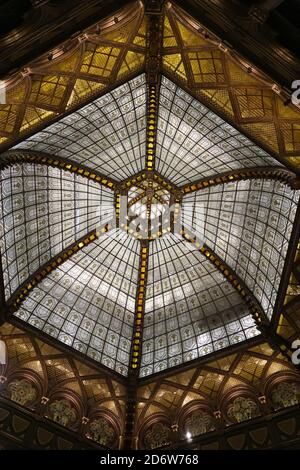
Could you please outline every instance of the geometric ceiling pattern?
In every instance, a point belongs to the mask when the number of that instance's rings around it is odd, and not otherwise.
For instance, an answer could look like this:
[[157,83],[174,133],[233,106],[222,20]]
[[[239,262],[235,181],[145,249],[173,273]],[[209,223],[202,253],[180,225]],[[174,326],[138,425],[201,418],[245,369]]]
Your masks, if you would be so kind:
[[44,152],[48,154],[70,159],[74,162],[81,164],[106,175],[112,175],[118,181],[125,179],[138,172],[144,168],[143,161],[146,138],[146,99],[147,93],[146,88],[145,75],[141,75],[82,108],[78,111],[64,118],[16,146],[15,149],[25,149]]
[[143,353],[141,365],[141,377],[146,376],[214,352],[218,350],[260,334],[246,304],[239,294],[223,276],[193,245],[182,241],[181,237],[170,234],[164,237],[154,240],[150,246],[143,339]]
[[254,294],[264,310],[269,319],[271,319],[276,299],[296,213],[299,196],[298,192],[278,181],[263,179],[231,182],[204,189],[190,194],[183,197],[182,210],[183,225],[191,229],[200,226],[204,235],[204,242],[234,270]]
[[[18,140],[23,140],[28,134],[36,131],[58,116],[75,108],[101,93],[105,93],[115,84],[131,76],[144,70],[146,50],[146,21],[143,4],[137,2],[118,11],[115,17],[117,21],[104,20],[89,28],[81,35],[64,44],[54,52],[51,57],[47,54],[36,60],[27,67],[6,80],[6,103],[0,105],[0,148],[6,149]],[[252,137],[284,162],[295,168],[299,168],[300,145],[300,110],[288,101],[284,90],[270,78],[250,64],[212,33],[207,34],[201,25],[174,4],[170,4],[162,10],[164,18],[162,52],[162,69],[170,78],[175,77],[198,98],[204,103],[230,121],[248,136]]]
[[[50,336],[123,375],[128,374],[135,317],[139,267],[139,242],[117,228],[102,235],[51,272],[28,296],[14,315]],[[140,376],[147,376],[226,348],[260,334],[247,303],[217,268],[194,246],[171,234],[149,243],[148,278],[145,293],[144,322]],[[272,180],[262,179],[223,184],[182,195],[182,226],[196,234],[202,228],[204,237],[201,241],[216,253],[239,277],[253,294],[267,317],[271,320],[296,211],[298,195],[284,183]],[[42,165],[24,163],[11,166],[3,171],[3,198],[4,241],[2,252],[7,301],[28,277],[38,271],[39,267],[86,234],[113,220],[115,192],[83,176]],[[7,159],[16,154],[53,156],[99,173],[121,184],[146,168],[147,118],[147,96],[146,75],[142,74],[47,127],[4,154]],[[279,162],[170,80],[161,76],[156,141],[155,170],[178,190],[201,179],[249,168],[283,168]],[[18,195],[22,192],[24,198],[20,203]],[[107,206],[105,213],[98,209]]]
[[6,98],[5,103],[0,104],[0,145],[7,145],[46,124],[58,116],[75,108],[100,92],[108,90],[118,81],[131,76],[138,71],[142,71],[145,56],[146,36],[146,24],[142,4],[135,3],[117,12],[115,17],[116,21],[109,18],[85,30],[83,34],[67,41],[49,55],[48,53],[38,59],[6,81]]
[[274,165],[280,165],[277,161],[222,119],[197,100],[166,78],[162,76],[158,116],[157,149],[156,157],[157,165],[157,171],[173,183],[178,186],[197,181],[199,179],[212,176],[218,173],[244,168]]
[[[90,423],[95,423],[98,417],[104,418],[107,423],[114,423],[118,425],[114,433],[104,433],[99,436],[95,433],[90,433],[90,425],[84,427],[82,437],[88,443],[94,442],[95,448],[108,443],[115,448],[117,443],[112,442],[112,437],[118,442],[118,436],[123,433],[126,421],[126,386],[121,378],[112,377],[104,371],[100,371],[77,359],[73,360],[57,348],[42,341],[24,328],[17,328],[7,323],[0,327],[1,336],[7,344],[9,355],[9,364],[5,372],[7,378],[8,386],[1,390],[1,398],[9,399],[19,405],[22,399],[25,404],[27,415],[31,412],[41,417],[45,416],[53,420],[53,416],[49,414],[47,406],[41,407],[39,401],[41,397],[51,397],[50,405],[56,398],[59,393],[66,401],[72,397],[76,418],[75,422],[65,422],[60,431],[68,429],[80,435],[83,417],[87,417]],[[145,428],[151,418],[158,415],[179,424],[181,449],[185,442],[186,427],[192,424],[189,419],[180,419],[188,411],[193,411],[196,404],[208,411],[221,409],[226,414],[226,397],[241,387],[248,392],[254,392],[256,397],[266,396],[267,401],[273,405],[273,394],[269,384],[275,384],[279,377],[287,382],[290,374],[294,381],[297,376],[291,365],[279,352],[274,350],[267,343],[261,343],[202,365],[196,365],[187,370],[179,371],[175,374],[171,372],[157,382],[156,378],[141,382],[138,388],[138,406],[136,418],[136,433],[139,437],[139,448],[142,448]],[[26,393],[19,397],[13,393],[15,386],[25,378],[34,379],[35,400],[28,403]],[[204,439],[214,434],[214,425],[211,429],[201,428],[201,434],[206,431]],[[39,431],[37,440],[45,448],[48,443]],[[199,431],[194,422],[192,427],[193,435]],[[15,439],[20,442],[20,433],[16,433]],[[226,426],[231,432],[232,428],[227,420]],[[284,411],[282,403],[279,411]],[[55,432],[60,436],[59,432],[55,426]]]
[[104,235],[96,241],[83,249],[50,274],[35,288],[16,313],[18,317],[56,339],[123,375],[127,375],[134,318],[135,304],[139,263],[139,243],[119,230],[115,230]]
[[[145,169],[146,121],[146,109],[147,93],[145,75],[141,75],[66,117],[17,145],[11,149],[36,151],[65,158],[106,175],[113,175],[115,180],[121,181]],[[252,167],[261,167],[271,165],[281,167],[280,163],[198,101],[166,78],[162,76],[158,112],[156,169],[164,177],[171,181],[174,185],[181,186],[218,173]]]
[[165,9],[163,37],[163,49],[162,64],[163,72],[171,79],[176,77],[182,85],[192,91],[193,95],[230,122],[234,122],[235,127],[257,141],[284,162],[290,165],[296,169],[300,169],[300,108],[291,103],[290,96],[273,80],[242,57],[220,38],[206,28],[175,5]]
[[[271,322],[277,298],[299,199],[296,190],[270,177],[212,185],[210,180],[226,173],[236,176],[250,169],[284,169],[284,163],[294,164],[298,149],[298,112],[295,107],[283,105],[283,98],[275,87],[259,72],[248,68],[238,57],[233,58],[214,38],[209,41],[196,31],[195,24],[176,7],[170,5],[163,10],[162,59],[158,77],[156,110],[149,92],[147,29],[143,5],[139,3],[138,8],[126,8],[113,25],[107,21],[88,30],[52,60],[43,57],[8,83],[6,105],[0,105],[0,144],[4,150],[3,161],[10,162],[1,172],[1,253],[6,301],[10,302],[46,264],[49,268],[48,274],[32,288],[14,315],[62,343],[124,376],[128,376],[130,362],[135,353],[135,341],[142,346],[140,375],[144,377],[216,352],[260,334],[246,291],[251,293],[267,319]],[[141,186],[137,174],[146,172],[151,182],[154,174],[145,170],[150,167],[155,169],[164,184],[169,186],[168,204],[178,196],[183,213],[183,228],[193,232],[200,227],[205,235],[202,241],[213,254],[208,260],[197,244],[189,243],[182,237],[169,234],[143,244],[117,227],[94,238],[58,265],[52,260],[79,240],[112,220],[114,206],[127,180],[135,178],[134,188]],[[82,175],[36,163],[13,163],[17,154],[29,159],[35,155],[82,168]],[[97,172],[113,181],[111,190],[91,179]],[[148,198],[153,188],[147,181],[142,189]],[[197,191],[197,181],[207,179],[207,186]],[[154,157],[153,166],[146,161],[152,151]],[[99,207],[109,207],[103,219]],[[219,264],[213,262],[214,254],[220,259]],[[231,269],[235,276],[226,274]]]
[[[289,93],[173,3],[134,2],[8,77],[5,84],[5,103],[0,103],[0,327],[0,333],[8,348],[8,366],[0,364],[0,393],[9,399],[22,373],[35,388],[40,417],[50,417],[47,401],[63,397],[76,408],[78,429],[90,429],[95,416],[105,417],[114,428],[115,448],[118,436],[138,448],[166,445],[154,431],[156,423],[177,430],[180,441],[186,443],[195,410],[212,420],[219,436],[233,424],[228,411],[234,398],[255,400],[256,412],[251,419],[274,411],[273,392],[280,381],[297,389],[287,407],[300,402],[300,380],[291,361],[291,341],[299,338],[300,278],[299,178],[300,160],[300,109],[291,103]],[[125,195],[131,210],[121,224],[120,196]],[[175,208],[165,230],[162,218],[174,204]],[[145,208],[146,232],[138,216]],[[158,219],[157,231],[149,236],[154,220]],[[135,230],[128,229],[134,220]],[[159,3],[161,12],[153,10]]]
[[[114,200],[114,194],[110,189],[84,177],[60,169],[38,164],[25,163],[12,165],[0,172],[1,202],[0,208],[1,222],[1,253],[6,299],[32,274],[41,266],[74,242],[100,226],[112,217]],[[100,211],[100,207],[105,207],[105,211]]]

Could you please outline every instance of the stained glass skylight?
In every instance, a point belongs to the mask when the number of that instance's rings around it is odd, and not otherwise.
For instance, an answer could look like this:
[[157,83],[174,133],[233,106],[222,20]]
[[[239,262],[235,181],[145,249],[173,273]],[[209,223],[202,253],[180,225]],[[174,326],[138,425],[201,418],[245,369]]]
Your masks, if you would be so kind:
[[119,230],[115,230],[106,234],[67,261],[52,273],[34,289],[21,308],[16,314],[20,318],[49,335],[85,354],[95,360],[123,375],[127,374],[134,316],[138,273],[139,255],[139,242],[129,237],[123,232]]
[[16,146],[17,149],[28,149],[68,158],[77,163],[83,163],[92,169],[111,176],[117,180],[122,180],[136,173],[144,168],[144,152],[146,137],[146,92],[145,75],[140,75],[82,108],[78,111],[63,118]]
[[[50,263],[51,269],[31,287],[14,311],[14,315],[50,336],[124,376],[128,373],[140,311],[140,292],[143,296],[143,329],[141,337],[142,350],[140,376],[144,377],[216,352],[261,334],[250,312],[249,303],[215,264],[200,251],[203,243],[225,263],[253,294],[270,320],[273,314],[299,198],[298,192],[285,183],[271,177],[241,181],[212,183],[208,180],[230,172],[237,173],[246,169],[284,168],[278,161],[201,103],[168,79],[161,76],[157,111],[156,136],[153,171],[147,165],[148,152],[147,107],[148,92],[145,78],[142,74],[63,118],[19,144],[5,155],[5,163],[21,149],[22,156],[38,155],[42,158],[60,158],[59,163],[70,165],[69,171],[37,163],[10,163],[1,173],[1,252],[6,298],[14,306],[16,292],[21,292],[30,275],[38,275],[44,263]],[[53,266],[53,258],[93,230],[97,230],[97,237]],[[197,235],[201,231],[201,240],[196,243],[188,242],[174,225]],[[129,210],[123,224],[116,214],[120,209],[120,200],[123,195]],[[113,181],[111,190],[95,178],[94,171]],[[192,184],[206,178],[207,187],[201,188]],[[141,243],[147,254],[147,262],[141,256]],[[142,234],[139,227],[144,218],[146,228]],[[171,218],[165,226],[162,220],[167,213]],[[183,186],[188,184],[190,188],[187,194]],[[105,234],[98,230],[105,225]],[[85,166],[78,175],[80,164]],[[134,227],[132,234],[129,229],[131,223]]]
[[229,183],[208,188],[183,197],[183,222],[186,227],[192,229],[201,221],[204,237],[204,242],[234,270],[254,294],[269,318],[271,318],[277,295],[299,199],[299,194],[281,182],[272,180],[250,180]]
[[179,186],[196,181],[201,178],[208,177],[231,170],[254,167],[273,165],[280,165],[277,161],[200,102],[165,77],[162,77],[160,93],[157,140],[157,171],[174,184]]
[[214,266],[191,244],[172,234],[168,234],[165,237],[151,241],[147,290],[146,294],[145,315],[141,376],[146,376],[194,359],[260,334],[256,327],[247,307],[237,292]]
[[36,270],[54,256],[74,242],[112,218],[114,207],[114,195],[111,190],[83,177],[55,168],[40,165],[24,163],[11,166],[0,172],[1,199],[0,210],[1,223],[0,228],[2,264],[6,297],[8,299],[19,286]]

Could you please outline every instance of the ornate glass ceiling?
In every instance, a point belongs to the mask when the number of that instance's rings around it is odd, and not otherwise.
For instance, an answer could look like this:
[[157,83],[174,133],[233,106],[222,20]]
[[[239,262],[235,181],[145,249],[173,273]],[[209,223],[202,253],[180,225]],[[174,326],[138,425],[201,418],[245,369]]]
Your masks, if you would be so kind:
[[123,232],[119,230],[114,230],[76,254],[53,272],[39,284],[25,301],[21,308],[15,313],[18,317],[55,338],[119,373],[127,375],[134,317],[139,261],[139,242],[130,238]]
[[183,197],[183,220],[186,227],[192,229],[199,223],[199,218],[203,217],[201,222],[206,244],[234,270],[254,294],[267,315],[271,319],[278,291],[299,198],[298,193],[279,181],[266,180],[252,180],[232,182],[204,189]]
[[197,100],[166,78],[162,77],[159,106],[157,138],[157,169],[160,174],[167,178],[174,184],[179,186],[196,181],[201,178],[213,176],[217,173],[221,173],[231,170],[258,166],[279,165],[272,157]]
[[295,377],[290,345],[299,335],[300,230],[299,177],[291,171],[299,169],[300,108],[293,105],[291,94],[246,59],[247,43],[243,43],[245,57],[171,2],[136,1],[94,25],[10,75],[0,85],[0,320],[2,339],[7,343],[9,366],[2,365],[0,385],[7,379],[3,389],[8,399],[22,375],[37,393],[35,413],[51,418],[50,407],[57,390],[78,413],[75,430],[91,430],[99,411],[114,428],[110,442],[135,446],[167,445],[157,441],[156,425],[167,431],[176,422],[181,445],[189,432],[194,440],[192,421],[206,420],[205,432],[213,431],[216,415],[212,410],[220,410],[224,423],[233,425],[228,405],[247,394],[257,401],[256,411],[268,412],[264,402],[274,407],[272,384]]
[[[284,169],[275,159],[170,80],[161,77],[156,134],[155,171],[147,171],[147,158],[152,157],[153,137],[149,131],[156,121],[147,117],[148,94],[145,76],[142,74],[25,140],[3,155],[7,168],[1,171],[1,250],[6,298],[16,317],[121,374],[127,375],[135,343],[142,344],[140,376],[145,376],[215,352],[260,334],[245,289],[253,293],[257,307],[271,320],[277,295],[298,201],[298,194],[285,183],[260,174],[259,179],[248,180],[244,173],[249,169],[258,173],[268,168],[278,172]],[[122,194],[131,210],[125,224],[118,222]],[[176,204],[177,217],[163,230],[161,218]],[[143,217],[150,222],[143,241],[139,226],[139,220]],[[159,220],[157,232],[148,237],[154,218]],[[183,234],[199,235],[200,229],[202,238],[189,242]],[[221,260],[214,264],[214,255],[205,257],[205,246]],[[174,223],[178,221],[181,229],[175,234]],[[229,181],[241,177],[247,181]],[[128,230],[131,222],[135,229]],[[139,326],[144,322],[142,334]]]
[[[1,251],[6,300],[8,299],[23,282],[41,266],[74,242],[103,224],[113,216],[114,195],[111,190],[81,176],[55,168],[43,165],[25,163],[12,165],[0,172],[1,200],[1,222],[0,226],[1,234]],[[106,210],[99,211],[104,206]]]
[[146,91],[145,74],[140,76],[128,82],[82,108],[78,111],[64,118],[16,146],[17,149],[27,149],[45,152],[49,154],[72,159],[73,162],[82,163],[91,168],[107,175],[113,175],[113,178],[119,181],[129,177],[145,168],[143,163],[146,135]]
[[144,330],[143,339],[143,353],[141,367],[141,376],[146,376],[194,359],[260,334],[246,304],[238,293],[211,262],[204,258],[195,247],[184,241],[179,237],[169,233],[165,237],[154,240],[150,245],[148,281],[146,293]]

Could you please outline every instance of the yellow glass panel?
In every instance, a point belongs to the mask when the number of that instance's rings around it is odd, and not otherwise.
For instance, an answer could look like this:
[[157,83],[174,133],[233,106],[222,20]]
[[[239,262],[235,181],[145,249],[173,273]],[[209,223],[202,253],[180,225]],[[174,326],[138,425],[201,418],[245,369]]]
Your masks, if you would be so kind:
[[284,140],[284,143],[286,151],[300,151],[300,120],[299,123],[281,123],[281,128]]
[[23,362],[22,363],[22,367],[27,368],[25,369],[30,369],[34,371],[42,376],[43,376],[44,372],[43,368],[40,361],[36,360],[35,361]]
[[203,371],[199,377],[197,379],[194,385],[194,387],[203,393],[208,396],[216,396],[218,390],[220,386],[224,379],[224,375],[220,374]]
[[71,53],[68,53],[63,56],[58,60],[57,61],[49,62],[49,66],[47,63],[47,72],[66,72],[70,73],[70,74],[74,72],[78,63],[80,56],[80,51],[78,47],[75,51],[70,54]]
[[177,26],[179,30],[181,38],[185,46],[205,46],[210,45],[209,43],[202,38],[200,34],[195,32],[188,28],[184,26],[181,22],[177,21]]
[[236,378],[231,377],[226,383],[224,387],[222,392],[225,393],[227,390],[239,385],[240,386],[245,386],[245,382]]
[[256,123],[252,124],[247,124],[242,127],[255,137],[258,141],[262,142],[272,149],[278,153],[279,151],[276,130],[274,124],[270,123]]
[[300,121],[300,109],[299,109],[294,106],[290,104],[285,106],[283,100],[274,93],[276,105],[277,107],[279,117],[283,118],[292,119],[299,119]]
[[185,80],[186,81],[187,80],[186,73],[183,61],[182,60],[181,54],[169,54],[171,55],[167,55],[163,56],[163,67],[174,72],[179,75],[179,77]]
[[184,399],[182,403],[182,407],[186,405],[188,403],[194,400],[206,400],[199,394],[197,394],[192,392],[188,392]]
[[177,42],[169,20],[167,16],[165,16],[164,24],[163,37],[163,47],[172,47],[177,46]]
[[27,86],[31,85],[30,84],[28,77],[24,79],[15,86],[12,88],[7,90],[6,93],[6,103],[9,104],[23,104],[26,92]]
[[64,76],[44,76],[46,77],[32,76],[32,83],[31,92],[29,97],[28,102],[40,106],[46,105],[59,106],[64,96],[69,80],[69,78]]
[[265,355],[265,356],[269,357],[273,354],[274,350],[272,349],[268,343],[262,343],[262,344],[255,346],[249,349],[249,351],[250,351]]
[[273,108],[272,104],[273,92],[270,90],[259,89],[253,88],[236,88],[234,92],[236,96],[242,118],[248,118],[273,117]]
[[105,85],[101,83],[82,79],[77,79],[75,83],[74,87],[68,102],[67,107],[68,108],[81,102],[84,98],[92,96],[100,91],[105,88]]
[[47,111],[36,107],[28,106],[25,112],[23,121],[20,129],[20,133],[31,128],[42,122],[43,120],[51,117],[55,115],[55,113],[53,112]]
[[190,382],[195,372],[195,369],[191,369],[184,372],[173,376],[168,378],[168,381],[177,384],[179,384],[187,386]]
[[145,56],[144,54],[138,53],[132,51],[128,51],[123,62],[122,63],[118,73],[118,78],[129,72],[130,72],[141,69],[142,68],[144,64]]
[[13,132],[15,123],[17,116],[20,111],[20,106],[18,105],[0,105],[0,131],[6,132],[9,133]]
[[228,371],[229,370],[237,355],[235,353],[234,355],[226,356],[225,357],[218,360],[217,361],[209,362],[209,367],[215,368],[219,370],[226,371]]
[[240,376],[252,383],[258,383],[258,379],[260,378],[262,374],[267,361],[256,357],[245,354],[240,361],[236,367],[234,371],[235,374]]
[[155,381],[154,383],[147,385],[138,389],[138,397],[145,398],[143,399],[148,399],[150,396],[155,386]]
[[118,412],[116,408],[115,402],[113,401],[102,401],[101,403],[101,407],[105,408],[111,411],[116,414],[118,413]]
[[195,83],[221,83],[225,82],[225,76],[222,63],[221,56],[221,52],[218,50],[203,50],[205,51],[189,52],[188,55]]
[[227,69],[228,67],[231,82],[247,83],[254,84],[261,84],[261,83],[257,78],[250,74],[245,71],[242,67],[235,63],[229,60],[227,60]]
[[158,402],[166,408],[168,409],[175,408],[179,405],[180,400],[183,393],[183,390],[182,390],[178,388],[164,385],[157,391],[156,395],[157,396],[153,399]]
[[230,98],[228,91],[227,91],[223,89],[210,89],[202,88],[204,89],[197,90],[197,94],[202,95],[211,100],[217,107],[221,108],[223,112],[226,111],[229,115],[233,116],[234,114]]
[[293,325],[292,327],[287,319],[287,318],[282,315],[281,315],[277,329],[277,333],[285,339],[288,339],[295,334],[295,331]]
[[133,40],[133,44],[143,47],[146,47],[146,21],[145,16],[142,21],[141,25],[137,33],[137,34]]
[[286,160],[292,165],[296,168],[300,168],[300,154],[299,156],[291,157],[285,156]]
[[[290,367],[287,365],[279,363],[275,361],[271,363],[266,373],[266,377],[276,373],[276,372],[280,372],[286,370],[290,370]],[[283,356],[281,356],[280,359],[283,360],[288,360]]]
[[116,61],[120,53],[120,49],[115,47],[105,46],[96,46],[92,44],[87,44],[87,49],[84,55],[80,71],[84,73],[91,74],[99,76],[106,77],[110,76]]

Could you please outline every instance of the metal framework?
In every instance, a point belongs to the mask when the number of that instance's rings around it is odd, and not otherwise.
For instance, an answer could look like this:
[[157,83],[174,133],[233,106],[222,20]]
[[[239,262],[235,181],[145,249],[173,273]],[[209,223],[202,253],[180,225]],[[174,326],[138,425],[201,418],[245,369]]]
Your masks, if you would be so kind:
[[1,157],[0,165],[0,169],[3,169],[18,163],[31,163],[50,166],[56,168],[62,169],[73,174],[80,175],[107,187],[113,191],[118,183],[110,177],[101,174],[96,170],[92,170],[86,166],[81,164],[76,164],[72,161],[59,156],[54,157],[46,153],[35,151],[14,150],[3,154]]

